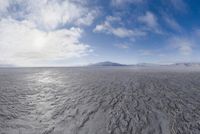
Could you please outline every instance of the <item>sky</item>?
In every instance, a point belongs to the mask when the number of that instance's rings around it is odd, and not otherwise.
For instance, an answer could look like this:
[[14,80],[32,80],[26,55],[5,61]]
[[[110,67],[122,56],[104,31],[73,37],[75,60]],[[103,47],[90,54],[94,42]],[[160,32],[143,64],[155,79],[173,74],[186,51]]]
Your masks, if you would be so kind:
[[0,65],[29,66],[70,66],[85,65],[98,62],[107,61],[111,61],[126,64],[149,63],[164,64],[168,64],[180,62],[200,62],[200,1],[196,0],[0,0]]

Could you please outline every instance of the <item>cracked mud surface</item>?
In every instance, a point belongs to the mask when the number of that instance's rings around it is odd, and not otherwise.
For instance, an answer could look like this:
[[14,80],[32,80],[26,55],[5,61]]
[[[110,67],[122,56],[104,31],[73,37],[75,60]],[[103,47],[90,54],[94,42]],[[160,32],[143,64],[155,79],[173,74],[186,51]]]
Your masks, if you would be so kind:
[[126,68],[20,68],[16,69],[0,69],[0,134],[200,134],[200,71],[195,72],[191,71],[169,71],[165,70],[161,71],[141,70]]

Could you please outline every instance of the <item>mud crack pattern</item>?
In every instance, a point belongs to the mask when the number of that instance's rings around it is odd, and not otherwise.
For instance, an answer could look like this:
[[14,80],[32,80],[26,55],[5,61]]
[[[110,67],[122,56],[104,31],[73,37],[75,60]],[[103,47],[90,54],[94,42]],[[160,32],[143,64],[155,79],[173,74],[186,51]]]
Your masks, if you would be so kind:
[[0,69],[0,133],[3,134],[200,134],[200,72],[185,71],[158,71],[142,70],[126,68],[19,68],[17,69]]

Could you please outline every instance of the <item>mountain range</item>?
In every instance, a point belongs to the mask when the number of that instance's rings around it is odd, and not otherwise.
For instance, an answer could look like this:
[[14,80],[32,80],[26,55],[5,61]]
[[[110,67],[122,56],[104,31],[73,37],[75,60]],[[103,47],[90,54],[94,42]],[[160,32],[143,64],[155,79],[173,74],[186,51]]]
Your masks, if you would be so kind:
[[200,63],[180,63],[168,64],[164,65],[160,64],[147,63],[131,64],[122,64],[109,61],[104,61],[106,62],[100,62],[88,65],[89,66],[128,66],[143,67],[150,67],[163,66],[170,67],[168,66],[173,67],[200,67]]

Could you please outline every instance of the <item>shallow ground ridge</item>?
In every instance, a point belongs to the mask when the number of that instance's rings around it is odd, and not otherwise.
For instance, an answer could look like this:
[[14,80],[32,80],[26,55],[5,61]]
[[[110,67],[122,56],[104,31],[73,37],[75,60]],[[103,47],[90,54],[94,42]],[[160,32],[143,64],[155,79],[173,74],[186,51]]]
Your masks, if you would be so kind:
[[0,133],[3,134],[200,134],[200,72],[185,71],[170,71],[164,70],[160,71],[142,70],[127,68],[112,68],[38,68],[4,69],[0,69]]

